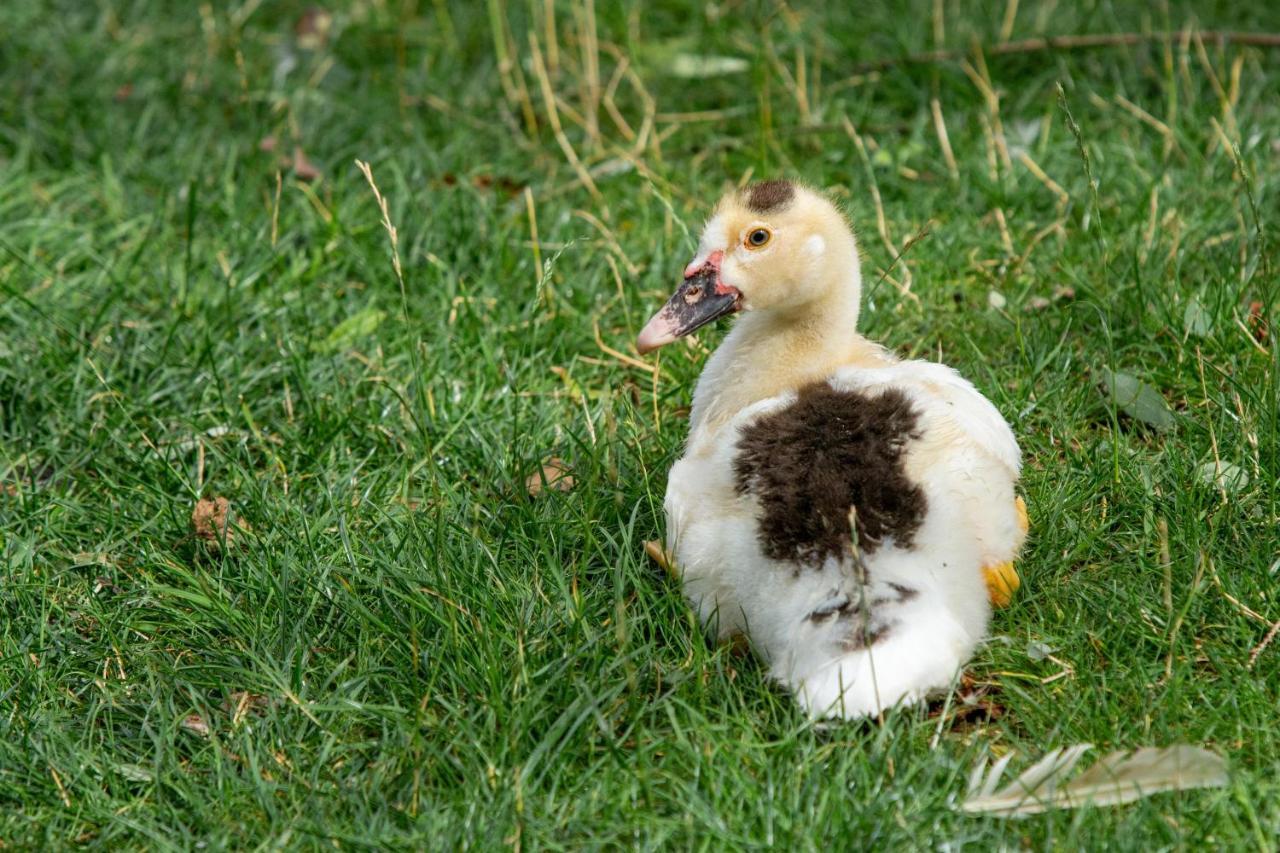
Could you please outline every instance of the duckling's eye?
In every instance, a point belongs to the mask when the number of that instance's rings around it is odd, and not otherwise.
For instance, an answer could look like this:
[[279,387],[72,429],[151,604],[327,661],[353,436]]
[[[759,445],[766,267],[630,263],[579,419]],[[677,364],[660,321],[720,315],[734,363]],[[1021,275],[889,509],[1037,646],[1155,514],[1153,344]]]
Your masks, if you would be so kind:
[[764,246],[769,240],[771,236],[770,232],[766,229],[762,228],[758,228],[753,230],[748,234],[746,243],[748,247],[757,248]]

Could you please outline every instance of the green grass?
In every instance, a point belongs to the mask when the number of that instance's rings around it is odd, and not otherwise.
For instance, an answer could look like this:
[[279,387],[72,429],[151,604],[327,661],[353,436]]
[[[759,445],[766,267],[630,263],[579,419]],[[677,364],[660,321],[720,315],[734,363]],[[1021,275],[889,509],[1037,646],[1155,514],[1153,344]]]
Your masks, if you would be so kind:
[[[1004,3],[891,5],[849,4],[857,13],[752,3],[664,4],[635,17],[596,2],[597,53],[582,2],[557,0],[555,88],[566,139],[595,177],[599,198],[582,187],[550,128],[526,33],[550,62],[541,3],[363,2],[336,7],[327,44],[303,50],[293,32],[304,3],[18,2],[0,5],[0,442],[0,837],[8,846],[416,846],[943,847],[1273,848],[1280,833],[1280,640],[1250,659],[1280,611],[1280,373],[1276,343],[1280,154],[1280,51],[1194,40],[984,56],[1011,161],[986,142],[994,112],[959,61],[908,63],[868,73],[861,64],[942,47],[965,52],[1000,42]],[[663,352],[656,375],[606,354],[593,337],[621,351],[676,282],[702,218],[723,188],[749,174],[798,176],[844,199],[867,254],[866,332],[903,354],[945,360],[971,377],[1016,426],[1034,531],[1021,566],[1025,586],[970,669],[1002,713],[988,722],[894,712],[883,723],[812,727],[753,662],[707,646],[674,587],[643,557],[642,541],[659,536],[665,472],[679,451],[692,381],[721,330]],[[1223,751],[1233,766],[1230,787],[1009,823],[955,812],[970,767],[986,751],[1019,751],[1018,768],[1049,747],[1087,741],[1108,749],[1189,741]],[[1192,29],[1280,30],[1280,12],[1255,3],[1063,4],[1019,7],[1010,36]],[[1102,368],[1125,371],[1153,387],[1176,413],[1176,427],[1160,433],[1113,410],[1097,389]],[[253,529],[223,549],[192,534],[194,501],[223,495]],[[680,50],[745,58],[745,71],[689,81],[667,73]],[[575,487],[530,499],[524,478],[553,454],[571,465]],[[628,56],[614,99],[639,148],[602,107],[591,123],[590,56],[603,88]],[[398,232],[402,288],[376,202],[353,160],[368,160]],[[1216,456],[1248,472],[1248,485],[1226,493],[1206,485],[1197,468]],[[297,140],[322,176],[306,184],[278,163]],[[510,34],[512,100],[500,80],[492,23]],[[938,99],[957,171],[950,176],[929,103]],[[877,185],[895,252],[878,237],[870,179]],[[1021,149],[1063,190],[1062,201],[1017,156]],[[538,245],[532,244],[526,186],[536,210]],[[904,239],[929,229],[894,266]]]

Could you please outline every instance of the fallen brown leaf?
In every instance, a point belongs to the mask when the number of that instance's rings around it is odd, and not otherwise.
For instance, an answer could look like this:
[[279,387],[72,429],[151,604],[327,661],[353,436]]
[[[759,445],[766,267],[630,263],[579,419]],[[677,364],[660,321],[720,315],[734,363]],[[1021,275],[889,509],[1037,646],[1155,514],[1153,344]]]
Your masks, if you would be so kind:
[[196,713],[193,713],[186,716],[180,723],[181,727],[201,737],[208,737],[210,733],[210,729],[207,723],[202,716]]
[[[998,686],[988,682],[978,682],[970,673],[964,672],[951,702],[949,728],[954,731],[967,729],[1003,718],[1008,711],[994,696]],[[940,717],[947,706],[942,700],[931,703],[929,717],[934,718]]]
[[298,46],[306,50],[317,50],[325,45],[333,20],[332,13],[321,7],[313,6],[306,9],[295,24],[294,31]]
[[523,185],[510,177],[502,176],[496,177],[486,173],[482,173],[472,176],[472,183],[475,188],[482,191],[490,190],[495,188],[509,196],[514,196],[523,191]]
[[311,181],[320,177],[322,173],[319,168],[310,161],[303,150],[300,146],[295,146],[293,156],[290,164],[297,177],[304,181]]
[[533,497],[539,496],[546,489],[566,492],[572,489],[575,483],[566,463],[559,457],[551,457],[544,462],[539,470],[532,473],[526,478],[526,488],[529,495]]
[[93,593],[98,594],[105,591],[112,595],[120,595],[125,591],[113,582],[110,577],[103,575],[97,577],[94,582]]
[[233,543],[238,532],[250,532],[251,526],[242,519],[236,519],[232,525],[228,528],[229,502],[224,496],[211,499],[199,499],[192,511],[191,522],[195,535],[199,538],[219,546],[225,541],[229,546]]
[[1264,345],[1269,337],[1267,321],[1263,313],[1263,303],[1259,301],[1252,301],[1249,306],[1248,315],[1248,326],[1256,341]]
[[266,696],[245,691],[234,691],[223,704],[223,708],[231,717],[233,726],[239,726],[243,719],[250,714],[259,714],[271,704]]

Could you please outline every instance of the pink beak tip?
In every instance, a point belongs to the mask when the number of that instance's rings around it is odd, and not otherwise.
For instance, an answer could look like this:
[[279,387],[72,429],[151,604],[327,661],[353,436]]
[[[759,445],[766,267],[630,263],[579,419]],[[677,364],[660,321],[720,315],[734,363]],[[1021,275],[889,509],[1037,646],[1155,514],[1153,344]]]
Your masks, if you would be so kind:
[[665,335],[660,333],[656,330],[646,327],[638,336],[636,340],[636,346],[637,350],[641,355],[645,355],[659,348],[673,339],[670,335]]

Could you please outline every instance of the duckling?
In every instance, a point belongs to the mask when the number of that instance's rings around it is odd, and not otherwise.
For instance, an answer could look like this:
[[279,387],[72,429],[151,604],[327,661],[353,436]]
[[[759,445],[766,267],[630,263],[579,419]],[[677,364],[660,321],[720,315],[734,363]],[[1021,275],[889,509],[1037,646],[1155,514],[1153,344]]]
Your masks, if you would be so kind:
[[1015,493],[1022,460],[1013,432],[994,405],[949,366],[918,360],[903,360],[857,333],[862,285],[857,242],[843,214],[822,194],[791,181],[769,180],[726,193],[705,225],[697,251],[675,293],[642,329],[636,347],[645,354],[729,314],[740,315],[696,381],[685,453],[670,470],[665,502],[667,554],[704,626],[721,642],[743,636],[811,717],[866,718],[950,687],[987,630],[992,604],[1006,603],[1019,582],[1011,564],[1026,537],[1025,508]]

